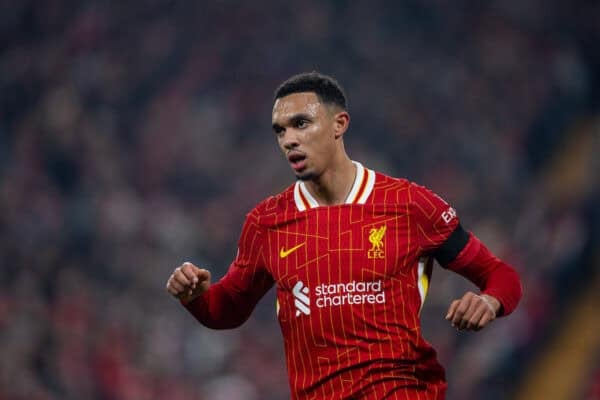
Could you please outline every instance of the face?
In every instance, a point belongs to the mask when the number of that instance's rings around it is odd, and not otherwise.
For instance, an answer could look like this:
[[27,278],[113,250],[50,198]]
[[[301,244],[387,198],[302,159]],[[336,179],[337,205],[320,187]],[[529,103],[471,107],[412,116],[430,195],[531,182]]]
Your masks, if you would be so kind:
[[273,108],[272,119],[272,125],[280,148],[286,157],[297,178],[304,180],[315,179],[323,173],[334,159],[337,151],[341,148],[341,137],[346,129],[348,122],[348,114],[335,106],[322,104],[316,94],[311,92],[303,92],[301,93],[294,93],[276,100]]

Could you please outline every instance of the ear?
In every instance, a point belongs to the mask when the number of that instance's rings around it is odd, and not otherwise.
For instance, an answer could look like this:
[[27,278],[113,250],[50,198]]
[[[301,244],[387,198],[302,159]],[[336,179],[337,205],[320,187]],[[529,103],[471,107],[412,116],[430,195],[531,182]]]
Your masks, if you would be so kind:
[[348,128],[350,121],[350,117],[347,111],[341,111],[334,115],[334,121],[333,119],[334,129],[334,135],[335,139],[341,138]]

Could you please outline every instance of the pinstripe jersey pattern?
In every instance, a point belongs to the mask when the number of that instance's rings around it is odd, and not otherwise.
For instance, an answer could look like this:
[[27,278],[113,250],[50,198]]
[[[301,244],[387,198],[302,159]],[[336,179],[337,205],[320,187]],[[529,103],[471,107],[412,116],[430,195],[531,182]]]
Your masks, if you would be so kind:
[[459,223],[454,210],[443,200],[422,186],[375,172],[355,163],[357,167],[356,180],[344,205],[320,207],[302,182],[298,181],[280,194],[264,201],[249,213],[241,235],[238,255],[226,277],[229,286],[241,291],[255,290],[260,297],[273,283],[277,289],[277,315],[283,334],[292,399],[443,399],[446,386],[444,373],[431,346],[422,338],[419,315],[429,284],[432,265],[431,253],[444,242]]

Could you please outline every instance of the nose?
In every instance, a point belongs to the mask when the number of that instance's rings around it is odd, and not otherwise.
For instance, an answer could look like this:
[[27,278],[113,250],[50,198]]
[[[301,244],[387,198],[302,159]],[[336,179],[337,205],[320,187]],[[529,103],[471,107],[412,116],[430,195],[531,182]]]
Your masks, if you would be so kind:
[[285,150],[290,150],[295,148],[299,146],[298,138],[296,132],[292,129],[285,129],[281,134],[279,138],[280,144]]

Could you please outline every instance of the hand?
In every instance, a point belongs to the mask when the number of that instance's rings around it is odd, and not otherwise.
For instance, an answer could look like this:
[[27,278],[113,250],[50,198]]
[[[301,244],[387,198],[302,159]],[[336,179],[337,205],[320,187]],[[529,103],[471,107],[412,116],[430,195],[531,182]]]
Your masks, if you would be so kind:
[[498,312],[501,306],[500,302],[495,298],[486,294],[478,295],[472,292],[468,292],[459,300],[454,300],[451,304],[445,319],[451,321],[451,324],[459,330],[472,330],[477,331],[483,328],[496,318]]
[[177,267],[169,278],[166,285],[166,290],[171,294],[185,303],[190,302],[208,290],[210,283],[211,274],[208,270],[199,268],[189,262],[185,262],[181,266]]

